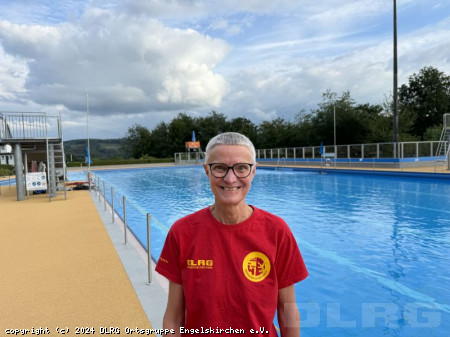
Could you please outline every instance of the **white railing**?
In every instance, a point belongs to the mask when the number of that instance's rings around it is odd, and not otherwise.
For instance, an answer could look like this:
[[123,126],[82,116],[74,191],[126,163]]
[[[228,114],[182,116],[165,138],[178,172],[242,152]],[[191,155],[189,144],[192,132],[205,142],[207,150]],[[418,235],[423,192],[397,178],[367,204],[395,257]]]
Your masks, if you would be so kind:
[[[97,195],[99,204],[103,202],[103,208],[105,212],[111,212],[111,222],[114,223],[117,219],[123,225],[124,241],[125,246],[129,242],[128,234],[132,235],[135,239],[147,253],[147,284],[153,284],[153,278],[151,265],[152,261],[156,263],[151,253],[151,233],[152,227],[158,227],[166,233],[170,230],[158,221],[155,217],[134,203],[118,189],[111,184],[90,172],[87,176],[90,189],[94,191]],[[136,234],[136,230],[146,230],[146,239],[140,238]]]
[[[323,147],[323,153],[335,153],[335,159],[361,159],[374,158],[378,159],[387,158],[394,158],[394,153],[398,153],[398,159],[410,158],[429,157],[434,157],[434,154],[441,141],[424,141],[422,142],[402,142],[396,143],[376,143],[362,144],[336,145],[336,154],[334,145],[327,145]],[[311,147],[297,147],[283,148],[261,149],[256,150],[257,159],[269,159],[278,160],[283,158],[288,159],[320,159],[322,156],[320,152],[321,146],[313,146]],[[449,142],[443,140],[444,146]]]
[[[333,159],[338,160],[343,160],[390,159],[394,159],[394,153],[398,153],[398,159],[427,158],[434,159],[436,150],[440,144],[448,148],[448,141],[423,141],[421,142],[378,143],[339,145],[336,146],[336,154],[334,145],[329,145],[323,146],[323,153],[334,153]],[[321,146],[311,146],[309,147],[290,147],[282,148],[260,149],[256,150],[256,158],[262,162],[267,161],[273,161],[278,164],[282,160],[287,163],[294,161],[318,160],[322,159]],[[200,163],[204,158],[204,152],[182,152],[180,153],[175,153],[175,164],[192,163]]]
[[205,154],[201,151],[195,152],[186,151],[188,152],[182,152],[176,153],[174,154],[175,164],[198,164],[203,162],[205,158]]
[[44,112],[29,112],[25,113],[19,112],[0,112],[0,143],[12,140],[43,139],[60,139],[62,136],[61,124],[59,115],[51,115]]

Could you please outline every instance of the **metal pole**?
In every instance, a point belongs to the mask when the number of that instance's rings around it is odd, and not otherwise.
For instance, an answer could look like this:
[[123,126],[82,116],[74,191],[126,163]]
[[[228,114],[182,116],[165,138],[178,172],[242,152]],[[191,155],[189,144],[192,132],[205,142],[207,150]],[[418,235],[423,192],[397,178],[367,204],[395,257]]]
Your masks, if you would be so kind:
[[[87,93],[86,95],[86,101],[87,119],[87,156],[88,154],[86,161],[87,159],[88,175],[89,177],[90,175],[90,150],[89,131],[89,97]],[[91,186],[90,179],[89,180],[89,191],[91,190]]]
[[335,159],[337,158],[337,154],[336,139],[336,117],[335,106],[335,102],[334,102],[333,106],[333,110],[334,126],[334,155]]
[[147,247],[148,251],[147,252],[148,272],[148,284],[152,284],[152,276],[151,257],[151,225],[150,227],[151,220],[151,216],[148,212],[147,214]]
[[49,190],[48,188],[49,194],[49,201],[50,201],[52,197],[56,197],[56,174],[55,159],[55,155],[54,144],[49,144],[48,147],[48,166],[49,178],[48,176],[49,184]]
[[397,49],[397,19],[396,0],[393,0],[393,7],[394,5],[393,12],[394,15],[393,20],[393,140],[395,144],[394,149],[394,158],[397,158],[397,144],[399,140],[398,119],[398,72]]
[[21,201],[25,200],[24,178],[23,174],[23,170],[22,151],[21,144],[14,144],[14,159],[15,169],[16,183],[16,187],[17,201]]
[[101,194],[100,183],[100,179],[99,179],[98,183],[97,187],[98,185],[98,192],[99,204],[101,201]]
[[[27,186],[27,182],[28,166],[28,157],[26,151],[24,154],[24,167],[25,173],[24,171],[25,181],[25,186]],[[28,196],[29,198],[29,192],[27,188],[25,188],[27,198]]]
[[104,206],[104,211],[106,211],[106,192],[105,181],[103,181],[103,190]]
[[112,219],[112,223],[114,223],[114,218],[115,214],[114,207],[114,189],[115,188],[111,187],[111,209]]
[[124,226],[124,243],[126,246],[127,242],[127,235],[126,212],[126,196],[123,196],[123,210],[124,220],[123,218]]

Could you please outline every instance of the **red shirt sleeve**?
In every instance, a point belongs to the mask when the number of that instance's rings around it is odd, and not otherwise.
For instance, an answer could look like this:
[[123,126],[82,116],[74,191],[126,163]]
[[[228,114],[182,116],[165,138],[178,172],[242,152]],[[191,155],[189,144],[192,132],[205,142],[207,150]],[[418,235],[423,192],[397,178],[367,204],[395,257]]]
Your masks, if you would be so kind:
[[276,261],[276,270],[278,282],[278,288],[281,289],[292,285],[306,278],[308,274],[306,267],[296,241],[288,226],[286,224],[285,230],[282,236],[278,247],[278,251]]
[[155,269],[159,273],[171,281],[182,285],[181,272],[179,258],[180,253],[179,246],[175,237],[173,230],[171,229],[168,234],[166,238],[165,243]]

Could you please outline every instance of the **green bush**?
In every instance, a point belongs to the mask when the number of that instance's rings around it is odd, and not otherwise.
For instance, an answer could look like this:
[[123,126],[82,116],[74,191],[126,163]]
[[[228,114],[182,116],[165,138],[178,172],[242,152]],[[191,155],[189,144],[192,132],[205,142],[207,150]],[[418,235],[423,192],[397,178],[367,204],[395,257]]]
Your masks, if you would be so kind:
[[10,176],[14,175],[14,170],[13,166],[9,165],[0,165],[0,177],[6,176]]

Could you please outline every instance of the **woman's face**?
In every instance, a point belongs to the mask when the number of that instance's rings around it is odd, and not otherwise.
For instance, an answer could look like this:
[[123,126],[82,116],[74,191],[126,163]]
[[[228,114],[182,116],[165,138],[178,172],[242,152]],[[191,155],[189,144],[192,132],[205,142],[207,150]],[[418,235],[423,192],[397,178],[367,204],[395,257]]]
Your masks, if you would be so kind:
[[245,202],[245,197],[250,189],[256,168],[256,163],[252,168],[250,175],[245,178],[238,178],[231,169],[228,172],[224,178],[217,178],[212,175],[208,164],[213,163],[222,163],[228,166],[232,166],[238,163],[246,163],[253,164],[254,162],[251,152],[246,146],[238,145],[217,145],[211,149],[208,158],[208,163],[204,164],[205,171],[210,181],[211,189],[215,197],[215,203],[223,205],[238,205]]

